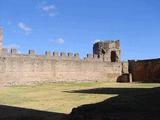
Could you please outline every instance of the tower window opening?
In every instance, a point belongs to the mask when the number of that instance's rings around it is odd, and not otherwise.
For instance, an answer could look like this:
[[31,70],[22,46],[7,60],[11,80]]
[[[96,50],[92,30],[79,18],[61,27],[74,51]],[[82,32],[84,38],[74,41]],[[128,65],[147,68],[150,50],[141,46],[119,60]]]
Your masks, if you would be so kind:
[[117,58],[116,51],[111,51],[111,62],[117,62]]

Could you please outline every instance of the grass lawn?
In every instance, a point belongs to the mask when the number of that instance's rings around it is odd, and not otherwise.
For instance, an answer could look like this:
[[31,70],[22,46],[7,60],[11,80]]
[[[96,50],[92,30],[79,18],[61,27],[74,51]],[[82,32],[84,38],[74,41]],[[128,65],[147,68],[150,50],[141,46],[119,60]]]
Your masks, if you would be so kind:
[[99,82],[95,82],[93,83],[56,83],[44,84],[29,86],[23,86],[5,87],[1,87],[0,90],[0,104],[3,105],[13,106],[25,108],[40,110],[52,112],[64,113],[68,113],[67,114],[71,112],[72,108],[85,104],[96,103],[118,95],[119,94],[95,94],[79,93],[69,92],[71,91],[96,88],[104,88],[102,87],[109,88],[148,88],[159,87],[160,85],[160,84],[148,84],[140,83],[142,84],[130,83],[132,84],[126,83],[120,83],[122,84],[114,83]]

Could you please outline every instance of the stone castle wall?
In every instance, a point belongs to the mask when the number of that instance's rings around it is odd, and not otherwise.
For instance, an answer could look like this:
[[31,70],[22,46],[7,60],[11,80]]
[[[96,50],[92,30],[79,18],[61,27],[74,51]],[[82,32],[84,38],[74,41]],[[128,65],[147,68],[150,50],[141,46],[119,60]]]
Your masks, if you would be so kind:
[[78,54],[76,54],[68,53],[67,55],[64,53],[60,53],[60,55],[56,52],[55,51],[52,55],[50,52],[45,52],[45,55],[36,55],[34,51],[30,49],[28,54],[17,54],[16,49],[12,49],[10,54],[8,53],[6,49],[3,49],[2,56],[1,54],[0,61],[0,84],[3,85],[11,85],[24,84],[28,84],[40,82],[56,82],[63,81],[67,82],[72,81],[99,81],[116,82],[119,75],[120,77],[122,70],[122,64],[119,62],[111,63],[113,62],[104,62],[102,58],[98,58],[97,55],[94,55],[88,54],[86,58],[82,60],[80,59]]
[[139,61],[131,60],[129,62],[129,71],[132,75],[132,78],[133,82],[160,82],[160,59],[151,59],[149,60],[137,60]]
[[80,59],[78,53],[75,54],[71,53],[67,53],[67,54],[63,52],[59,54],[58,52],[54,52],[52,53],[48,51],[46,51],[44,55],[36,55],[35,51],[34,50],[30,50],[29,49],[28,54],[18,54],[16,49],[12,49],[8,53],[8,50],[2,47],[2,39],[3,37],[2,30],[0,27],[0,85],[4,86],[5,85],[31,84],[33,83],[54,82],[58,82],[63,81],[67,82],[72,81],[100,81],[113,82],[117,82],[117,78],[123,74],[128,71],[127,64],[123,62],[120,62],[120,44],[119,40],[115,41],[103,41],[95,43],[93,47],[93,54],[95,55],[90,54],[86,54],[88,55],[83,59]]

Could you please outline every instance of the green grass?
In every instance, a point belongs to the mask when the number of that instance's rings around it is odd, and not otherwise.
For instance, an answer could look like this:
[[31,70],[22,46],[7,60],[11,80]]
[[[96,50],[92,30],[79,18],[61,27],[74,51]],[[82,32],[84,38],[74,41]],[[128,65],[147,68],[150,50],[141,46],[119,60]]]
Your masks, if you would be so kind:
[[53,112],[62,113],[70,113],[72,109],[72,108],[77,107],[84,104],[96,103],[118,95],[116,94],[102,94],[76,93],[72,93],[68,91],[86,89],[99,88],[103,87],[108,88],[147,88],[159,87],[160,85],[160,84],[149,84],[139,83],[141,84],[135,83],[122,83],[120,84],[116,83],[96,82],[91,82],[89,83],[56,83],[44,84],[29,86],[23,86],[5,87],[1,87],[0,90],[0,104],[3,105],[13,106],[25,108],[40,110]]

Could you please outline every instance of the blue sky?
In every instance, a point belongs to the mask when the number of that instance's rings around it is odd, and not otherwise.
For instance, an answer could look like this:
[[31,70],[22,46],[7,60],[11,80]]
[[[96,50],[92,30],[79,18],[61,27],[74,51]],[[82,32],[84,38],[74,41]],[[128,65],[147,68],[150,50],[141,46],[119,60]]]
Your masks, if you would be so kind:
[[122,60],[134,59],[138,59],[155,58],[159,57],[160,45],[160,0],[0,0],[0,26],[2,26],[4,30],[3,46],[8,48],[12,47],[16,47],[19,51],[23,53],[27,53],[29,49],[33,49],[39,54],[43,54],[47,50],[52,51],[67,52],[80,53],[80,56],[83,57],[88,53],[92,53],[92,44],[97,40],[102,40],[119,39],[121,42],[121,56]]

